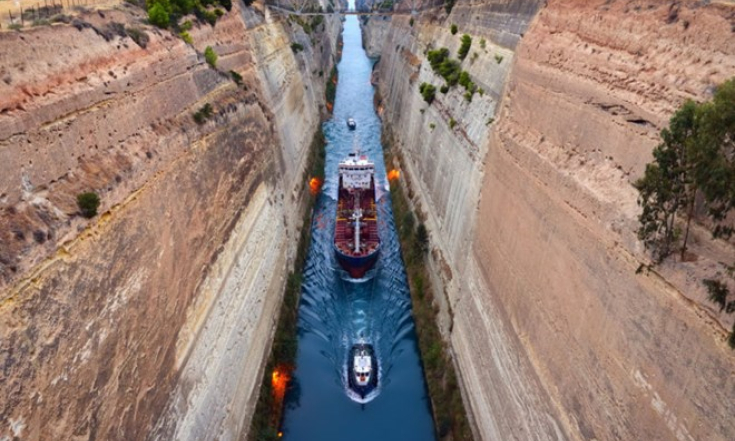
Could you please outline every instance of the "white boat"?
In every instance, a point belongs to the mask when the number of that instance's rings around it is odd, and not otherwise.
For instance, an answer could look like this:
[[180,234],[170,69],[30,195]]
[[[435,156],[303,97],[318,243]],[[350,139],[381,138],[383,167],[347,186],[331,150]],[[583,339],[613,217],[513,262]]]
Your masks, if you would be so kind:
[[348,360],[348,379],[349,387],[363,398],[378,386],[378,369],[377,360],[373,346],[362,341],[352,346]]
[[347,121],[347,125],[350,130],[355,130],[356,126],[356,121],[352,118],[348,118]]

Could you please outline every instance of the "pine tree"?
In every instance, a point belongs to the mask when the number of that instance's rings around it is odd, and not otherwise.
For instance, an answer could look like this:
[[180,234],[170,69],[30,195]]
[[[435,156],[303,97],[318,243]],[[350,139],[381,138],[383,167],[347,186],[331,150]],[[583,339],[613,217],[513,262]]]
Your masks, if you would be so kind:
[[703,193],[708,216],[715,222],[714,236],[728,238],[735,234],[735,227],[731,224],[726,224],[728,215],[735,207],[735,79],[731,79],[719,87],[715,94],[713,101],[702,105],[700,111],[700,116],[702,128],[696,160],[695,177]]
[[692,160],[697,154],[698,143],[697,138],[698,129],[697,104],[688,100],[672,118],[668,128],[661,131],[662,142],[653,151],[654,161],[646,166],[645,175],[634,184],[640,193],[638,202],[643,209],[639,219],[641,225],[638,231],[638,237],[643,240],[646,247],[652,249],[656,261],[660,262],[674,251],[679,242],[680,236],[677,227],[677,217],[681,212],[686,218],[686,227],[680,251],[684,256],[698,189],[694,177]]

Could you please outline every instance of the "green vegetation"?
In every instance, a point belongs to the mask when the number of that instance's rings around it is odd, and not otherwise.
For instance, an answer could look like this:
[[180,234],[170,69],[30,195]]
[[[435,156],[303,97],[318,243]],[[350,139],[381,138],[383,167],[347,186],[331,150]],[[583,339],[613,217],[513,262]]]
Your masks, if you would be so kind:
[[145,49],[149,41],[149,37],[147,33],[141,29],[136,27],[130,27],[126,28],[126,32],[129,37],[140,47]]
[[216,68],[216,65],[218,57],[214,50],[213,50],[211,46],[207,46],[205,49],[204,53],[204,57],[206,61],[211,67]]
[[435,123],[430,123],[429,126],[430,130],[434,130],[436,126]]
[[[294,371],[297,346],[297,329],[298,305],[301,292],[302,276],[306,261],[308,249],[311,239],[311,228],[313,211],[316,195],[311,194],[306,185],[304,197],[308,198],[305,207],[302,226],[293,269],[288,276],[281,308],[269,358],[263,376],[258,400],[251,423],[248,439],[252,441],[277,440],[283,403],[277,399],[273,386],[272,375],[277,369],[289,375]],[[306,182],[310,176],[319,178],[323,180],[326,142],[320,126],[310,146],[308,162],[301,182]],[[287,389],[294,385],[288,383]]]
[[243,84],[243,77],[237,72],[233,70],[230,70],[230,75],[233,80],[238,86],[242,86]]
[[97,211],[100,204],[100,198],[96,193],[92,192],[85,192],[77,195],[77,204],[83,217],[91,218],[97,215]]
[[186,31],[182,31],[184,32],[180,32],[179,35],[182,39],[184,41],[188,44],[193,44],[193,40],[189,33]]
[[170,17],[163,4],[161,3],[154,3],[148,10],[148,17],[151,24],[160,28],[167,28],[169,25]]
[[483,38],[481,38],[479,44],[482,49],[485,49],[486,47],[486,40]]
[[204,123],[211,117],[213,113],[213,109],[211,104],[207,103],[198,110],[198,111],[193,114],[193,118],[196,123],[200,125]]
[[456,125],[457,124],[455,119],[452,117],[450,117],[449,124],[450,129],[453,129]]
[[458,51],[458,58],[463,61],[466,57],[468,53],[471,46],[472,41],[471,37],[467,34],[464,34],[461,38],[461,45]]
[[451,11],[453,7],[456,0],[445,0],[445,10],[447,13],[447,14],[451,13]]
[[[437,325],[437,308],[425,260],[430,248],[430,239],[421,214],[414,215],[409,199],[402,184],[408,181],[404,180],[390,186],[392,206],[411,295],[413,315],[436,428],[439,440],[452,440],[459,441],[472,440],[472,434],[464,407],[457,378],[449,352]],[[385,164],[393,164],[391,140],[384,140]]]
[[427,51],[427,58],[434,72],[446,80],[446,85],[439,90],[443,93],[447,93],[450,88],[458,84],[462,85],[469,94],[469,99],[465,93],[465,98],[471,101],[473,95],[476,91],[477,87],[471,80],[469,73],[461,69],[460,63],[449,58],[449,50],[446,48],[441,48],[434,50]]
[[462,86],[468,91],[472,93],[474,93],[476,89],[476,85],[471,81],[471,78],[468,72],[464,71],[463,70],[460,74],[459,78],[458,83]]
[[433,101],[435,97],[436,87],[428,83],[424,82],[419,87],[420,92],[425,102],[426,102],[430,105]]
[[473,93],[469,91],[466,91],[463,96],[466,101],[471,102],[472,100]]
[[409,23],[410,27],[413,27],[414,23],[414,18],[410,18]]
[[450,28],[450,31],[452,35],[453,35],[457,34],[458,30],[458,28],[456,24],[452,24]]
[[12,23],[7,26],[9,30],[19,31],[22,29],[23,25],[20,23],[15,22],[17,23]]
[[494,123],[495,119],[491,117],[487,120],[486,125],[490,125]]
[[[684,103],[671,119],[668,127],[661,131],[661,142],[653,151],[654,160],[646,166],[644,176],[634,184],[639,192],[638,204],[642,207],[638,237],[652,253],[654,264],[658,264],[675,252],[679,252],[681,261],[687,260],[687,247],[691,225],[697,217],[706,218],[711,228],[713,237],[729,239],[735,234],[735,226],[732,222],[732,215],[735,210],[735,77],[721,85],[716,91],[712,101],[699,104],[690,100]],[[709,279],[703,281],[710,295],[710,299],[728,313],[735,313],[735,301],[727,301],[729,293],[728,284],[719,280]],[[734,281],[733,268],[734,264],[726,271],[729,278]],[[735,346],[735,326],[728,341]]]
[[192,28],[192,23],[187,20],[183,25],[179,26],[178,23],[181,18],[193,13],[200,22],[205,22],[214,26],[218,18],[226,13],[217,6],[222,6],[225,10],[230,11],[232,7],[232,0],[146,0],[146,6],[150,23],[161,28],[166,28],[170,27],[179,32],[188,32]]
[[317,31],[319,26],[323,25],[324,20],[324,16],[320,15],[317,15],[312,17],[312,21],[311,26],[313,30]]
[[498,64],[502,63],[503,59],[503,56],[496,53],[494,57],[497,63]]
[[295,42],[291,44],[291,48],[292,50],[295,54],[299,52],[299,51],[303,51],[304,49],[303,45]]
[[446,48],[441,48],[436,50],[432,50],[427,53],[427,57],[434,72],[443,77],[449,87],[455,86],[458,82],[461,71],[459,63],[455,60],[449,59],[449,50]]

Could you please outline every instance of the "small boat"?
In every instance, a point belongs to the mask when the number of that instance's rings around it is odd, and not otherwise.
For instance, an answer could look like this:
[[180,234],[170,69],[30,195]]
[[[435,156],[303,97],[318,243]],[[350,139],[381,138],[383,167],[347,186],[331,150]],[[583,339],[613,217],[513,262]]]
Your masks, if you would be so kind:
[[363,398],[377,387],[378,383],[378,367],[377,360],[373,346],[362,341],[353,345],[350,351],[348,362],[348,387]]
[[347,125],[350,130],[355,130],[356,128],[356,121],[352,118],[348,118],[347,121]]

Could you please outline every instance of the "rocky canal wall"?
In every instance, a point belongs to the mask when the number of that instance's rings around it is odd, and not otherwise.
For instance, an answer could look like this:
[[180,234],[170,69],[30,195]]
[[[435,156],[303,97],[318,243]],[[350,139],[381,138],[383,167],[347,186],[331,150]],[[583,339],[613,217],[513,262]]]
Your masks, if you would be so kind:
[[[143,10],[127,5],[110,10],[81,13],[71,25],[59,24],[0,34],[0,268],[0,395],[0,439],[44,440],[49,439],[237,439],[248,424],[287,273],[295,251],[303,208],[303,175],[309,143],[324,111],[324,78],[318,72],[332,63],[341,22],[330,17],[308,34],[300,24],[235,1],[232,8],[212,26],[197,24],[189,31],[193,44],[144,23]],[[77,213],[76,195],[90,189],[100,194],[100,215],[87,221]],[[209,45],[218,55],[216,70],[206,63],[202,53]],[[144,32],[149,40],[144,48],[132,41],[130,28]],[[209,103],[213,114],[199,125],[192,116]],[[296,53],[290,43],[299,42],[304,48]],[[231,70],[243,78],[236,82]]]
[[[651,261],[636,236],[638,210],[633,182],[639,177],[672,113],[686,98],[706,100],[718,84],[735,75],[734,10],[731,3],[608,1],[458,1],[449,16],[441,10],[421,13],[411,25],[408,17],[393,17],[388,30],[383,22],[366,35],[366,47],[380,56],[378,71],[381,115],[399,149],[403,171],[415,205],[425,213],[433,247],[430,262],[439,291],[442,325],[462,377],[465,396],[482,440],[598,439],[725,440],[735,437],[735,426],[728,417],[735,409],[735,355],[724,342],[733,321],[708,303],[702,280],[735,254],[732,244],[711,240],[708,232],[698,228],[693,262],[670,261],[653,271],[636,274],[636,268]],[[465,101],[461,86],[440,94],[444,80],[431,70],[426,51],[446,46],[455,60],[463,33],[472,36],[472,46],[461,66],[484,93]],[[431,106],[422,99],[418,86],[426,81],[438,88]],[[458,34],[451,35],[450,24],[457,24]]]

